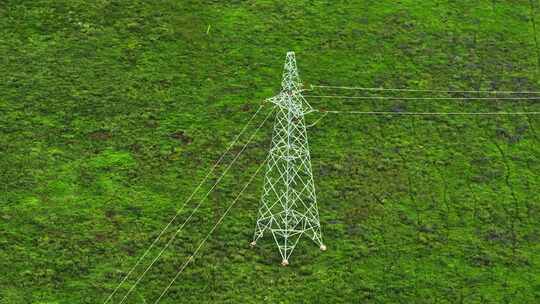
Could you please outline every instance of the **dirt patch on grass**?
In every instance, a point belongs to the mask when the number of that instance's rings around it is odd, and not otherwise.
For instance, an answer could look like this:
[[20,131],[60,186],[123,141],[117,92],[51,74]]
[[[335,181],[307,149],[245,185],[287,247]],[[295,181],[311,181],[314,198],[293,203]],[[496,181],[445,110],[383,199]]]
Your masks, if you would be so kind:
[[88,134],[89,138],[93,140],[100,141],[108,140],[112,138],[112,133],[108,131],[104,130],[97,130],[99,131],[95,131]]
[[184,144],[188,145],[192,143],[193,139],[187,135],[186,135],[184,131],[179,131],[177,132],[173,132],[175,133],[171,134],[171,138],[172,138]]

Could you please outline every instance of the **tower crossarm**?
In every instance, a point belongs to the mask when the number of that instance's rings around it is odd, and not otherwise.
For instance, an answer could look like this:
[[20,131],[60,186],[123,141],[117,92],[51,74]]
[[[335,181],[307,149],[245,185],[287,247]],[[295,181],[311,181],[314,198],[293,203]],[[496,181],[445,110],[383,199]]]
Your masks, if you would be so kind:
[[314,110],[307,102],[302,95],[300,91],[289,91],[291,92],[282,91],[277,95],[273,97],[266,99],[266,101],[274,104],[280,108],[285,111],[290,111],[295,117],[299,117],[314,111]]

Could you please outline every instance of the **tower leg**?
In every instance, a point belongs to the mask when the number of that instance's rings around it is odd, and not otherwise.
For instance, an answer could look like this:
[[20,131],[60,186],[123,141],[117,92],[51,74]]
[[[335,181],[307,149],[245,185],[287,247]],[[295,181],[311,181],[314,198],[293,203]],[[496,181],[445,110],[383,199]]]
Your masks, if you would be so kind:
[[316,225],[318,226],[313,227],[307,231],[306,232],[311,239],[318,245],[321,251],[326,251],[327,248],[326,247],[323,242],[322,237],[321,228],[320,230],[320,225]]
[[300,238],[303,233],[302,231],[290,231],[279,229],[272,229],[272,233],[279,250],[280,254],[282,258],[282,265],[285,266],[289,265],[289,259],[296,245]]
[[257,240],[263,236],[265,231],[271,226],[272,218],[273,217],[262,217],[260,212],[259,211],[260,216],[258,220],[257,221],[255,230],[251,244],[250,244],[252,247],[256,245]]
[[[321,251],[326,251],[326,247],[323,242],[321,229],[319,217],[316,206],[306,213],[305,224],[304,228],[308,236],[320,247]],[[309,212],[314,210],[316,212]]]

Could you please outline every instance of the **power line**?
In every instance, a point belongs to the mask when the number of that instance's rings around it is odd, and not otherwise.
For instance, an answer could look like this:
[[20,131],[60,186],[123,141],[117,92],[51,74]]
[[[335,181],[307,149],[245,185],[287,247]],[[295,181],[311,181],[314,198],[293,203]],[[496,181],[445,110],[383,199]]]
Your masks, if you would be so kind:
[[441,116],[450,115],[474,115],[479,116],[484,115],[488,116],[489,115],[495,116],[496,115],[540,115],[540,112],[402,112],[380,111],[332,111],[320,110],[320,112],[332,114],[349,114],[372,115],[427,115],[425,116],[431,115],[435,116],[437,115]]
[[406,97],[384,96],[354,96],[332,95],[304,95],[304,97],[322,98],[337,99],[358,99],[371,100],[375,99],[392,100],[540,100],[540,96],[536,97]]
[[261,104],[261,105],[244,126],[241,131],[236,137],[230,144],[224,153],[223,153],[210,170],[184,203],[169,222],[163,229],[143,254],[136,262],[134,266],[131,268],[127,274],[108,297],[105,301],[104,304],[108,303],[114,296],[118,290],[129,277],[135,269],[146,256],[149,252],[161,238],[164,233],[176,219],[183,210],[187,203],[192,199],[195,194],[200,188],[207,180],[213,171],[214,171],[224,158],[225,156],[236,143],[246,130],[248,126],[260,111],[265,104]]
[[325,113],[313,123],[307,126],[306,127],[306,128],[310,128],[314,126],[318,123],[324,118],[325,118],[328,113]]
[[202,204],[203,202],[213,190],[244,151],[249,144],[260,129],[265,123],[274,111],[276,109],[272,109],[268,114],[260,125],[256,129],[247,142],[237,154],[221,175],[207,193],[203,197],[195,207],[190,214],[176,231],[166,244],[150,264],[138,278],[122,299],[120,304],[124,303],[127,298],[131,292],[135,289],[138,284],[149,270],[172,243],[176,237],[183,228],[190,220],[194,214]]
[[341,86],[312,85],[311,84],[311,88],[320,88],[337,89],[352,90],[375,91],[387,91],[410,92],[426,92],[449,93],[476,93],[499,94],[540,94],[540,91],[508,91],[486,90],[444,90],[422,89],[394,88],[387,88],[363,87]]
[[218,220],[202,241],[201,241],[196,249],[183,264],[180,269],[175,276],[153,304],[157,304],[168,291],[190,262],[194,260],[195,257],[199,251],[211,235],[223,220],[225,217],[236,203],[240,197],[256,176],[262,168],[266,162],[266,159],[258,168],[233,201]]

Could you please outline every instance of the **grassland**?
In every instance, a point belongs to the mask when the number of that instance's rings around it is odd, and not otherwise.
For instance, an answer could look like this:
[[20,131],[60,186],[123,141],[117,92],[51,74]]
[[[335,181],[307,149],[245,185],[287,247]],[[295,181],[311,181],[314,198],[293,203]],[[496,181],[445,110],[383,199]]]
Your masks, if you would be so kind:
[[[0,303],[102,303],[199,182],[262,101],[278,91],[285,52],[295,50],[304,85],[317,84],[455,89],[538,90],[540,57],[537,33],[540,5],[537,1],[268,1],[162,1],[0,0]],[[457,116],[416,117],[328,115],[309,131],[323,233],[329,250],[323,254],[309,241],[302,242],[293,254],[290,267],[280,267],[278,251],[268,237],[254,249],[249,248],[262,183],[260,176],[218,228],[194,263],[188,267],[161,303],[540,303],[540,116],[485,117]],[[271,129],[269,122],[175,241],[126,302],[152,303],[265,157]],[[315,108],[339,110],[484,111],[540,111],[535,101],[379,101],[348,102],[310,98]],[[227,166],[222,164],[196,197],[201,197]],[[326,91],[309,94],[360,94],[360,92]],[[196,204],[195,199],[180,216],[179,223]],[[318,119],[320,114],[309,114],[308,123]]]

